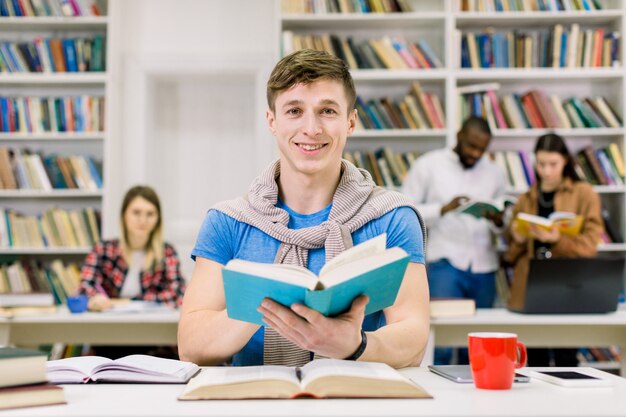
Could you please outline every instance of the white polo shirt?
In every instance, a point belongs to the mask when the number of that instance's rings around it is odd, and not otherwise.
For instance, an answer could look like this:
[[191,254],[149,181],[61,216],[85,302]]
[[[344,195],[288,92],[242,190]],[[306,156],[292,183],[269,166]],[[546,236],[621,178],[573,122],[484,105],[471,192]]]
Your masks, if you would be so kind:
[[469,215],[450,212],[441,217],[441,208],[457,196],[466,196],[472,199],[487,200],[496,200],[504,196],[506,184],[504,174],[496,164],[484,156],[471,168],[465,169],[460,162],[459,157],[452,149],[446,148],[431,151],[418,158],[412,166],[403,185],[402,192],[410,198],[418,208],[425,221],[428,231],[427,262],[433,262],[445,258],[449,260],[454,267],[461,270],[471,269],[474,273],[494,272],[498,266],[498,258],[493,241],[493,235],[500,231],[487,219],[478,219]]

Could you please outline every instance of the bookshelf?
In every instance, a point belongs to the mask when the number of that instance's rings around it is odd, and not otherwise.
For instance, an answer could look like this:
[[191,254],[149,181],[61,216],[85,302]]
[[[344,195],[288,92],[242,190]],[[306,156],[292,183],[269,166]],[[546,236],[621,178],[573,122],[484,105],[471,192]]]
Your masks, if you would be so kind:
[[[98,117],[105,117],[108,104],[107,96],[111,90],[108,66],[110,51],[108,45],[109,33],[108,0],[88,0],[71,3],[82,7],[96,4],[102,16],[92,16],[93,12],[84,10],[68,15],[0,16],[0,42],[31,43],[39,39],[70,39],[73,43],[77,65],[87,61],[86,68],[78,68],[78,71],[40,71],[0,71],[0,97],[34,97],[38,98],[59,97],[80,97],[80,101],[73,101],[71,105],[75,127],[70,128],[66,118],[66,128],[53,129],[44,123],[35,129],[36,117],[29,113],[29,127],[25,129],[0,129],[0,147],[22,153],[26,150],[43,156],[76,157],[91,158],[101,164],[99,168],[101,180],[107,164],[105,159],[108,135],[104,119],[99,124],[94,121],[95,112],[92,101],[85,105],[86,97],[104,98]],[[98,185],[94,188],[57,188],[52,180],[52,190],[26,188],[0,189],[0,209],[5,212],[12,211],[28,216],[39,216],[52,207],[72,211],[92,209],[99,213],[104,206],[106,184]],[[77,245],[46,246],[36,245],[3,245],[0,239],[0,263],[9,264],[17,260],[50,262],[59,259],[65,263],[74,262],[81,263],[91,247],[82,242]],[[98,55],[103,61],[103,70],[93,70],[96,66],[95,61],[89,60],[87,52],[78,53],[79,48],[86,48],[85,43],[79,45],[84,39],[93,53],[91,59],[96,56],[94,40],[97,36],[102,39],[102,52]],[[29,2],[34,9],[34,3],[50,5],[52,14],[60,14],[69,3],[56,0],[47,0],[43,2]],[[67,66],[69,61],[66,50],[63,55]],[[56,57],[50,56],[53,67]],[[92,112],[86,117],[86,108]],[[43,67],[43,59],[37,50]],[[86,107],[78,107],[78,102]],[[80,117],[82,128],[78,123]]]
[[[422,152],[454,144],[459,123],[457,88],[473,84],[498,82],[500,86],[499,93],[523,93],[531,89],[539,89],[563,99],[572,95],[579,97],[602,95],[609,101],[623,122],[625,118],[625,79],[623,63],[626,52],[622,35],[619,44],[619,65],[602,67],[518,68],[461,68],[461,33],[488,29],[496,31],[525,31],[548,30],[558,24],[566,28],[575,23],[583,29],[603,28],[623,34],[626,15],[626,3],[622,0],[603,0],[601,10],[539,11],[535,10],[502,12],[490,11],[461,11],[464,0],[444,0],[435,2],[426,0],[409,0],[412,12],[392,13],[290,13],[286,3],[279,2],[281,37],[278,41],[283,52],[284,41],[282,33],[288,31],[302,35],[320,35],[327,33],[342,37],[352,37],[356,40],[401,35],[413,42],[419,39],[426,39],[443,64],[442,68],[418,69],[351,69],[358,93],[368,99],[383,96],[400,97],[408,92],[412,81],[418,81],[424,90],[434,92],[441,99],[446,119],[445,129],[376,129],[356,130],[349,140],[347,149],[373,150],[386,145],[399,152],[415,151]],[[587,145],[598,149],[615,142],[624,153],[626,130],[622,127],[573,128],[494,129],[491,148],[495,151],[531,151],[537,137],[548,132],[556,132],[564,137],[573,154]],[[602,185],[595,187],[618,229],[624,236],[626,231],[626,185]],[[599,246],[602,253],[626,253],[626,243],[612,243]],[[490,3],[469,0],[468,4]],[[298,0],[282,0],[286,2],[300,3]]]
[[[409,1],[412,11],[399,13],[355,13],[291,14],[283,8],[280,20],[281,36],[286,31],[292,32],[294,36],[301,35],[321,36],[331,34],[342,40],[349,38],[357,45],[363,45],[373,39],[381,39],[385,37],[401,37],[408,43],[417,43],[421,40],[426,42],[443,65],[442,67],[417,70],[413,69],[390,69],[381,68],[351,69],[358,95],[367,107],[373,107],[372,102],[386,97],[397,105],[410,93],[413,82],[418,82],[423,92],[437,96],[444,108],[443,116],[447,118],[445,111],[445,95],[450,79],[450,69],[448,65],[447,50],[449,46],[444,40],[449,18],[450,5],[446,2],[421,1]],[[425,110],[418,101],[419,111],[427,123],[419,124],[419,129],[401,128],[378,130],[357,128],[348,142],[346,150],[350,152],[363,152],[363,158],[370,160],[378,157],[364,155],[379,150],[383,143],[393,148],[394,152],[403,153],[436,149],[445,145],[450,135],[449,127],[436,128],[428,123]],[[394,188],[400,185],[389,176],[383,174],[376,177],[377,181],[394,182]],[[367,112],[363,108],[359,108],[360,115]]]

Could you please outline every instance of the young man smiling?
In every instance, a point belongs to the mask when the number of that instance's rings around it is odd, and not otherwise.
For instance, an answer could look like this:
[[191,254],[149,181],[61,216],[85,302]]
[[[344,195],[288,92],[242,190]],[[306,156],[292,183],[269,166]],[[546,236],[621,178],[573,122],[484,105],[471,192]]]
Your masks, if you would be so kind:
[[[179,351],[182,359],[201,364],[219,364],[229,360],[235,365],[258,365],[262,364],[301,365],[318,356],[385,362],[396,367],[418,365],[423,355],[429,330],[428,290],[423,251],[424,237],[418,212],[403,195],[375,187],[370,175],[341,159],[348,135],[354,131],[357,115],[354,108],[356,93],[348,68],[342,60],[323,52],[302,49],[284,58],[274,68],[267,85],[268,108],[266,115],[269,127],[277,142],[280,157],[254,180],[246,197],[219,203],[207,213],[192,254],[196,264],[183,304],[179,326]],[[221,270],[228,261],[235,258],[260,262],[298,264],[318,273],[325,262],[349,247],[387,232],[387,245],[401,247],[410,254],[410,262],[394,305],[381,312],[363,316],[368,297],[362,296],[354,300],[351,309],[340,316],[329,318],[298,304],[283,306],[267,298],[259,308],[267,327],[229,319],[226,312]]]

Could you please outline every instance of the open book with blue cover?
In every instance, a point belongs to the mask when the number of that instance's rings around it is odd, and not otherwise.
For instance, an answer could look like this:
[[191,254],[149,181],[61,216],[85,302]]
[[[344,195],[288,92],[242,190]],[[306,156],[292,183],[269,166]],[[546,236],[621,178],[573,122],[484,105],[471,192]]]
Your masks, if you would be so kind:
[[300,303],[318,311],[326,316],[335,316],[349,310],[354,299],[362,294],[366,294],[370,300],[366,308],[365,314],[369,314],[393,305],[409,261],[409,255],[400,247],[386,249],[386,233],[344,251],[323,266],[318,276],[304,267],[286,264],[272,264],[252,262],[243,260],[230,260],[223,270],[223,279],[227,313],[230,318],[263,325],[261,314],[257,310],[263,299],[268,297],[285,306]]

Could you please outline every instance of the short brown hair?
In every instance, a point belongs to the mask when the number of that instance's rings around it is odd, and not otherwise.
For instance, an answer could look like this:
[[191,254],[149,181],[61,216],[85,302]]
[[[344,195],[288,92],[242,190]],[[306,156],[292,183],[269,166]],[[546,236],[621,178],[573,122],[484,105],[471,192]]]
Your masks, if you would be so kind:
[[347,66],[344,61],[326,52],[308,49],[302,49],[286,56],[279,61],[274,68],[267,83],[267,100],[269,108],[273,111],[275,110],[275,99],[278,94],[298,84],[309,84],[322,79],[327,79],[339,81],[343,84],[349,106],[348,111],[354,109],[356,101],[356,93],[353,80]]

